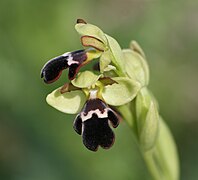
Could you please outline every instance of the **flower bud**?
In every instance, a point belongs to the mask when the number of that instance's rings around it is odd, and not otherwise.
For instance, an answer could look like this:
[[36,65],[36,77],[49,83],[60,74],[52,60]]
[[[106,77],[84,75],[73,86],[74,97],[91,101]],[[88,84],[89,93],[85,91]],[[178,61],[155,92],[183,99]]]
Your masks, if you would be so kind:
[[136,80],[142,84],[142,86],[148,85],[149,79],[149,72],[148,65],[146,61],[141,55],[136,52],[129,49],[126,49],[121,52],[123,52],[124,60],[125,67],[126,73],[129,77]]

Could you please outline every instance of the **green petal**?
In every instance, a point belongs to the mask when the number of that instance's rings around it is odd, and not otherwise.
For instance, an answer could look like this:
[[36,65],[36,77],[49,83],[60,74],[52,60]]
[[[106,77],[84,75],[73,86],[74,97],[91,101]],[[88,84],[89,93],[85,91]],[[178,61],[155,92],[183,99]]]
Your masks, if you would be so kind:
[[124,58],[124,63],[126,72],[129,77],[135,79],[141,83],[143,85],[141,86],[148,85],[149,79],[149,72],[148,65],[146,61],[141,55],[136,52],[129,49],[122,50]]
[[140,89],[140,84],[137,82],[131,79],[123,77],[118,77],[114,78],[111,78],[117,82],[111,85],[105,86],[103,91],[102,96],[107,104],[115,106],[119,106],[127,103],[131,101],[135,98],[137,94]]
[[93,72],[89,71],[86,71],[78,73],[77,77],[73,80],[70,82],[75,86],[81,88],[88,88],[93,85],[95,85],[96,81],[99,79],[101,75],[95,75]]
[[136,100],[136,114],[138,131],[139,137],[139,141],[141,146],[144,151],[150,150],[155,144],[158,136],[159,124],[159,116],[158,112],[157,107],[150,94],[147,88],[142,88],[140,92],[138,94]]
[[105,36],[102,30],[97,27],[97,26],[91,24],[87,24],[79,23],[75,25],[75,28],[78,33],[83,36],[90,36],[95,37],[95,38],[100,40],[101,41],[106,45],[107,43],[107,41]]
[[60,88],[59,88],[55,90],[47,96],[46,100],[49,105],[60,111],[64,113],[73,114],[79,113],[82,108],[86,100],[86,97],[84,93],[80,90],[73,91],[61,94],[60,92]]

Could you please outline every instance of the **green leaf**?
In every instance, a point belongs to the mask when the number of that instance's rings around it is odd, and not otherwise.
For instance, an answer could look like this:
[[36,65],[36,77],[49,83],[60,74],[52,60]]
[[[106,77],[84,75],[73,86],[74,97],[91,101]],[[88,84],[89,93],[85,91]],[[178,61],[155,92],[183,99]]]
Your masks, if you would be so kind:
[[87,24],[79,23],[75,25],[75,28],[78,33],[83,36],[91,36],[95,38],[100,40],[101,41],[106,45],[107,44],[107,40],[102,30],[96,26],[91,24]]
[[140,89],[140,84],[137,82],[131,79],[123,77],[122,77],[111,78],[116,82],[118,82],[111,85],[105,86],[103,91],[102,96],[107,104],[115,106],[119,106],[127,103],[131,101],[135,98],[137,94]]
[[145,151],[147,151],[154,147],[155,144],[158,136],[159,124],[159,116],[158,112],[157,107],[150,94],[150,93],[147,88],[142,88],[138,94],[136,100],[136,118],[138,130],[140,146]]
[[64,113],[73,114],[79,113],[82,108],[86,100],[86,97],[84,93],[80,90],[73,91],[61,94],[60,92],[60,88],[59,88],[55,90],[47,96],[46,100],[49,105],[60,111]]
[[78,73],[77,77],[73,80],[70,82],[75,86],[81,88],[88,88],[92,86],[93,84],[94,86],[96,82],[100,77],[102,75],[95,75],[93,72],[89,71],[86,71]]
[[129,49],[122,50],[124,58],[124,62],[126,73],[130,78],[135,79],[141,83],[142,85],[143,86],[148,85],[149,79],[149,70],[148,65],[146,61],[141,55],[136,52]]
[[124,74],[125,71],[124,66],[123,56],[121,48],[116,40],[110,36],[106,34],[105,35],[108,41],[108,45],[112,55],[112,58],[111,59],[113,63],[120,72],[121,70]]

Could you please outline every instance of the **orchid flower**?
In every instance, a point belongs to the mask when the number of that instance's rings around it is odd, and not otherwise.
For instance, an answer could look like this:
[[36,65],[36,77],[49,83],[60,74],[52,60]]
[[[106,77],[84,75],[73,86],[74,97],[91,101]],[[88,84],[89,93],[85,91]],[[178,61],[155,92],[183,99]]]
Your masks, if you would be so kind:
[[[75,28],[80,35],[81,42],[84,49],[71,52],[66,52],[59,56],[48,61],[43,67],[41,71],[41,78],[48,84],[58,80],[63,70],[68,69],[68,77],[69,81],[49,94],[46,99],[47,103],[56,109],[64,113],[76,115],[73,125],[74,130],[82,137],[82,141],[86,148],[92,151],[97,151],[99,146],[105,149],[109,149],[115,141],[115,135],[112,129],[117,127],[122,119],[127,122],[132,131],[150,172],[154,179],[158,180],[161,179],[177,180],[179,176],[178,158],[176,146],[169,130],[159,113],[159,106],[154,96],[148,88],[149,80],[149,69],[144,52],[136,41],[132,41],[128,49],[122,49],[116,40],[110,36],[104,33],[101,29],[94,25],[87,23],[83,19],[78,19]],[[81,71],[81,67],[86,65],[96,58],[99,68],[99,72],[91,71]],[[169,157],[171,157],[171,165],[169,162]]]

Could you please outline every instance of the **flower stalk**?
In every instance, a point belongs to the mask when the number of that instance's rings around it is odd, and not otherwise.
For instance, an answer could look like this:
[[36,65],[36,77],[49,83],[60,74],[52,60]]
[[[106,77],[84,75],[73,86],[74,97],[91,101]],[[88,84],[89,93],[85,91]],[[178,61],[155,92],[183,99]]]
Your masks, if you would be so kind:
[[[157,101],[148,88],[149,80],[149,69],[145,54],[137,42],[132,41],[129,49],[121,49],[117,41],[113,38],[94,25],[87,23],[84,20],[78,19],[75,28],[81,37],[81,42],[85,49],[72,52],[68,52],[47,62],[42,69],[41,75],[45,83],[51,83],[55,81],[60,77],[61,73],[64,69],[69,69],[68,75],[70,82],[50,93],[46,99],[49,105],[64,113],[77,114],[75,119],[73,128],[82,137],[84,146],[92,151],[97,151],[99,146],[105,149],[111,148],[115,140],[115,136],[112,128],[117,128],[120,118],[124,119],[130,127],[150,173],[154,180],[179,180],[179,164],[177,151],[175,143],[170,131],[165,123],[159,114],[158,105]],[[99,67],[99,71],[97,74],[93,71],[88,71],[80,72],[80,68],[94,59],[98,59]]]

